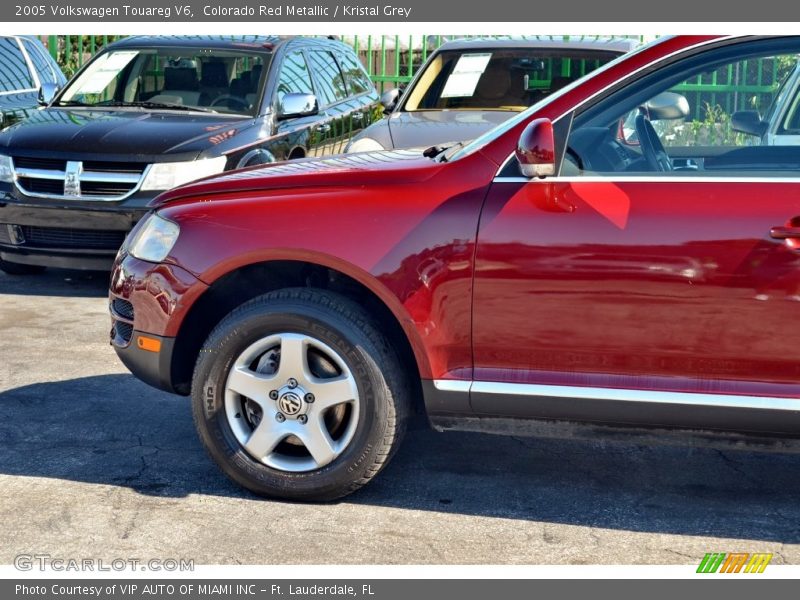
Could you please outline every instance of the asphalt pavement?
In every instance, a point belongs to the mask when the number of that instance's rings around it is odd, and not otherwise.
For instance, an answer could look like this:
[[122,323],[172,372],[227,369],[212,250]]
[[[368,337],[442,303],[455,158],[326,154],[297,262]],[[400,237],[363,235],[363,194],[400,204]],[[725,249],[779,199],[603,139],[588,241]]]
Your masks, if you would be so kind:
[[790,440],[771,443],[712,442],[688,436],[679,443],[654,443],[660,436],[618,434],[599,436],[593,431],[559,437],[501,437],[468,433],[436,433],[415,421],[394,461],[372,483],[354,495],[333,504],[297,504],[259,499],[229,482],[208,459],[195,434],[188,399],[156,391],[129,375],[108,344],[106,275],[54,270],[37,277],[0,277],[0,562],[10,564],[19,553],[44,553],[60,557],[193,559],[198,564],[697,564],[706,552],[772,552],[774,565],[800,563],[800,445]]

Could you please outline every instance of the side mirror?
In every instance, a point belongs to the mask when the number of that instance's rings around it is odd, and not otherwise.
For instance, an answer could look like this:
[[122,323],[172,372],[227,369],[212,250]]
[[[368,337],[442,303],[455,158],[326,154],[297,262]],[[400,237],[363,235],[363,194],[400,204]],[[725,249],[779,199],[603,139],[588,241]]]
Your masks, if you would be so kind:
[[315,95],[307,93],[286,93],[281,100],[277,115],[278,119],[284,119],[315,115],[319,113],[319,106]]
[[685,96],[672,92],[662,92],[648,101],[644,106],[645,113],[651,121],[660,120],[669,120],[682,119],[688,117],[690,113],[690,108],[687,100]]
[[523,175],[529,178],[550,176],[555,175],[555,143],[552,122],[544,117],[534,120],[527,125],[521,135],[515,153],[518,164]]
[[766,131],[768,124],[761,119],[758,111],[752,110],[739,111],[734,112],[731,118],[731,126],[734,131],[760,137],[762,137]]
[[400,95],[400,91],[398,88],[394,88],[383,93],[380,98],[379,102],[383,107],[385,112],[391,112],[395,107],[399,99]]
[[40,86],[38,93],[38,104],[42,106],[48,106],[52,101],[60,88],[56,83],[50,82],[45,82]]

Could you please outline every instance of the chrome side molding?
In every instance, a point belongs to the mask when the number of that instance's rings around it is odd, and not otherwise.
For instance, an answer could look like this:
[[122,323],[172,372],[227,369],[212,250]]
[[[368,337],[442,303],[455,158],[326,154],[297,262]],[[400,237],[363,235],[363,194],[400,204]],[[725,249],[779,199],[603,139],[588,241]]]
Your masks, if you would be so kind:
[[746,409],[800,411],[800,399],[738,395],[683,392],[671,392],[647,390],[527,384],[499,382],[456,380],[434,380],[434,386],[439,391],[509,396],[616,401]]

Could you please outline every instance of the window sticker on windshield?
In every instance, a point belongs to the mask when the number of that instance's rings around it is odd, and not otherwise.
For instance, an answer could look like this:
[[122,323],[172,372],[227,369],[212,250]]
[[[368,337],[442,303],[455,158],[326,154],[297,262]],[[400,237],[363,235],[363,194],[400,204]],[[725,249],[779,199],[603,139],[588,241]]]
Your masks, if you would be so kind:
[[455,97],[471,97],[474,93],[481,75],[483,74],[492,56],[492,53],[483,53],[479,54],[466,54],[460,57],[453,71],[448,78],[441,96],[442,98]]
[[82,94],[94,94],[103,92],[109,84],[139,53],[138,51],[120,51],[110,53],[105,55],[95,63],[91,73],[86,82],[81,84],[78,91]]

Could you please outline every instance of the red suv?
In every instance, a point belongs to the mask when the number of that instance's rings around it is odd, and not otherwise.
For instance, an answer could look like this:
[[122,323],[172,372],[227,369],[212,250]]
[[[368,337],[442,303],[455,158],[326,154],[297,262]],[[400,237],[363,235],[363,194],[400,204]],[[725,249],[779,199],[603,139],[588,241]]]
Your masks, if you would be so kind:
[[332,499],[352,492],[375,477],[396,450],[409,413],[423,409],[435,428],[510,432],[535,419],[766,432],[800,431],[800,365],[791,328],[800,306],[800,147],[763,145],[731,129],[730,115],[738,109],[765,110],[798,61],[800,37],[689,36],[663,39],[611,63],[467,145],[413,152],[377,152],[262,166],[205,179],[161,195],[120,250],[111,279],[112,344],[135,375],[162,389],[192,396],[195,421],[206,448],[229,477],[258,494],[297,499]]

